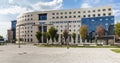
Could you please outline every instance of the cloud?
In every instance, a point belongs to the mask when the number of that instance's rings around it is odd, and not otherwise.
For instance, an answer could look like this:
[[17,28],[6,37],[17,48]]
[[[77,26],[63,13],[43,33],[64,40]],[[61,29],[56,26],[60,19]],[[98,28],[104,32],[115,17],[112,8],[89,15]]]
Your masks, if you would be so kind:
[[83,3],[81,6],[81,8],[88,8],[93,7],[88,3]]
[[[12,7],[1,9],[0,10],[0,14],[6,14],[4,15],[9,14],[13,14],[22,13],[29,12],[33,11],[24,7],[16,6],[10,6]],[[4,11],[4,12],[3,13],[3,11]]]
[[32,6],[34,10],[52,10],[59,9],[63,6],[62,5],[63,0],[54,0],[50,2],[39,2],[33,5]]
[[[41,1],[43,0],[36,2],[38,3],[33,3],[28,0],[22,0],[24,1],[18,0],[9,0],[7,5],[6,6],[8,5],[8,7],[0,8],[0,14],[6,15],[9,14],[16,14],[28,12],[35,11],[49,10],[54,10],[59,9],[63,6],[62,5],[63,0],[54,0],[47,2],[49,1]],[[4,12],[3,13],[3,11],[4,11]]]
[[116,16],[120,16],[120,3],[115,3],[117,4],[113,4],[113,14]]

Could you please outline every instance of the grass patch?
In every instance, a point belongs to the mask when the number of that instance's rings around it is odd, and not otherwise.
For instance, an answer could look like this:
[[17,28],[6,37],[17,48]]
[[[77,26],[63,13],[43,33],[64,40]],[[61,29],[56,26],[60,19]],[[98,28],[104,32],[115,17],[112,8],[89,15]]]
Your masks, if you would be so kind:
[[[120,47],[116,46],[81,46],[73,45],[69,45],[70,48],[120,48]],[[42,47],[53,47],[62,48],[66,48],[67,46],[68,45],[63,45],[53,44],[55,45],[49,44],[50,45],[44,44],[34,44],[35,46]]]
[[120,53],[120,49],[112,49],[110,50],[116,53]]

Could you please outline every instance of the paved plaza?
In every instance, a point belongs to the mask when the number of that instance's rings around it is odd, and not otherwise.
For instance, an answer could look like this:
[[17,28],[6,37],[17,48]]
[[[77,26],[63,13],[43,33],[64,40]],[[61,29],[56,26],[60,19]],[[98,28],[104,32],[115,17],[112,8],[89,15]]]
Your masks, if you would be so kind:
[[8,44],[10,45],[0,46],[0,63],[120,63],[120,54],[112,52],[110,49],[111,48],[69,48],[71,49],[63,48],[50,48],[38,47],[31,45],[22,45],[21,48],[20,47],[19,49],[17,45]]

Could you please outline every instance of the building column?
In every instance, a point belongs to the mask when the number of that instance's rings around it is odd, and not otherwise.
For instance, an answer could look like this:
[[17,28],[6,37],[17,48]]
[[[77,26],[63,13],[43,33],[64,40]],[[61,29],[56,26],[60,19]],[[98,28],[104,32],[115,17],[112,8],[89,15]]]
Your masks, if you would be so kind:
[[61,34],[59,34],[59,44],[61,41]]
[[75,41],[76,39],[76,44],[78,44],[78,34],[76,34],[76,38]]

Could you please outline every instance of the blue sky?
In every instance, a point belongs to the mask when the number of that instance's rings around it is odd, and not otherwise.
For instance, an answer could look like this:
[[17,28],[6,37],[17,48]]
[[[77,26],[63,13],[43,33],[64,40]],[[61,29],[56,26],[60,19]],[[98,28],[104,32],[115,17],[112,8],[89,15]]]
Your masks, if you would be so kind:
[[10,22],[11,20],[15,20],[18,15],[22,13],[37,11],[53,10],[64,9],[69,9],[84,8],[97,7],[107,5],[112,5],[113,7],[113,12],[115,16],[115,21],[118,22],[120,21],[120,0],[0,0],[0,35],[4,36],[5,38],[7,35],[7,29],[10,29],[11,25],[10,27]]

